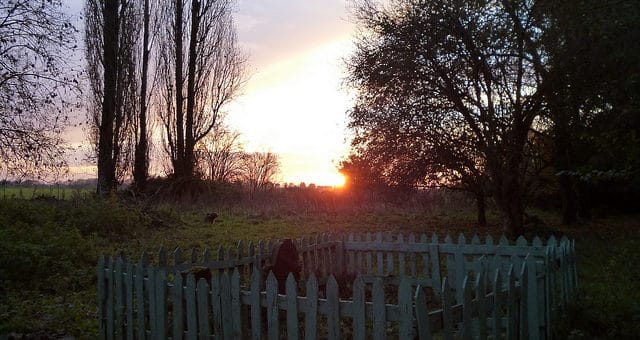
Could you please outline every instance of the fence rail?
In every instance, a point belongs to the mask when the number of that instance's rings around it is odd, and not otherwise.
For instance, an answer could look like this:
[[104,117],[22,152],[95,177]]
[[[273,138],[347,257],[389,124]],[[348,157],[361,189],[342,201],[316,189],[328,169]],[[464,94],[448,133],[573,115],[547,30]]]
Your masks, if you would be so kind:
[[[285,292],[279,292],[275,276],[262,271],[277,241],[249,243],[246,249],[242,242],[232,249],[218,248],[215,261],[207,249],[201,254],[192,249],[189,259],[182,258],[183,251],[177,249],[171,254],[161,248],[154,265],[147,253],[135,264],[122,255],[117,258],[101,256],[98,265],[99,326],[101,338],[176,339],[239,339],[319,338],[338,339],[342,337],[383,339],[388,338],[419,339],[462,337],[529,339],[550,338],[553,314],[571,298],[577,287],[574,240],[549,238],[545,245],[538,237],[529,244],[523,237],[511,245],[505,237],[495,242],[488,236],[482,245],[477,235],[468,243],[462,234],[455,242],[449,236],[439,243],[437,237],[378,234],[336,236],[324,235],[296,240],[302,272],[298,282],[291,274],[287,279]],[[190,270],[194,267],[207,267],[211,273],[211,277],[198,279]]]

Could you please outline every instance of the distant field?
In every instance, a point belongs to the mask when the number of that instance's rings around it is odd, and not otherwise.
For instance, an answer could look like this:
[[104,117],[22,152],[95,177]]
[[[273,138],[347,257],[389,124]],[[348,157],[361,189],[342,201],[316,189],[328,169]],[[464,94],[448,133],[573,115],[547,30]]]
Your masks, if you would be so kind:
[[93,189],[85,188],[81,189],[64,187],[57,188],[52,186],[53,187],[0,187],[0,198],[7,198],[30,199],[37,197],[51,197],[63,200],[67,200],[77,196],[87,195],[93,192]]

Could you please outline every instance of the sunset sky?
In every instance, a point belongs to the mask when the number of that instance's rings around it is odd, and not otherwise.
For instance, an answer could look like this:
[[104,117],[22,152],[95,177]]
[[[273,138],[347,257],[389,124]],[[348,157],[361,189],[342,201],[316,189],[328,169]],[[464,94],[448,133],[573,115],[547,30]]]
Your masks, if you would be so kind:
[[[345,111],[350,107],[348,90],[342,86],[343,72],[343,59],[350,54],[354,29],[348,17],[348,0],[237,0],[235,17],[240,43],[249,56],[249,72],[251,76],[242,96],[229,107],[228,123],[241,132],[247,151],[271,151],[279,154],[281,161],[281,173],[277,181],[297,184],[303,182],[321,185],[337,185],[341,178],[336,167],[338,162],[348,151]],[[82,9],[84,0],[67,0],[71,11],[78,13]]]

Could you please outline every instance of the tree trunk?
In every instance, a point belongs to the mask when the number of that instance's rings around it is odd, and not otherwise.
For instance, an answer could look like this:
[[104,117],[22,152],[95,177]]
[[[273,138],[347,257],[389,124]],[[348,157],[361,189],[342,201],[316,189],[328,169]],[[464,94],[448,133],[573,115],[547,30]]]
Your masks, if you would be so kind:
[[193,131],[194,131],[195,88],[196,63],[198,58],[197,49],[198,32],[200,23],[200,0],[193,0],[191,8],[191,24],[190,39],[188,57],[187,101],[185,133],[185,154],[183,168],[184,166],[184,176],[191,177],[194,173],[194,167],[195,163],[194,154],[195,144]]
[[177,178],[184,176],[184,151],[185,147],[184,134],[184,121],[183,102],[184,100],[182,92],[183,86],[183,31],[183,7],[182,0],[175,0],[176,7],[175,20],[175,34],[174,38],[175,48],[175,81],[176,103],[176,150],[175,159],[173,160],[174,166],[174,173]]
[[149,22],[150,18],[149,5],[149,0],[145,0],[143,12],[143,39],[142,62],[141,87],[140,96],[140,110],[138,122],[139,132],[135,153],[134,170],[134,189],[138,192],[143,192],[145,188],[148,175],[148,151],[147,128],[147,119],[146,115],[147,111],[147,86],[149,55]]
[[98,178],[97,193],[101,196],[107,196],[116,190],[115,166],[113,156],[114,135],[113,126],[116,113],[116,104],[118,57],[118,37],[119,33],[118,6],[118,0],[106,0],[104,6],[103,18],[104,22],[103,35],[103,43],[104,87],[101,119],[99,129],[98,162]]

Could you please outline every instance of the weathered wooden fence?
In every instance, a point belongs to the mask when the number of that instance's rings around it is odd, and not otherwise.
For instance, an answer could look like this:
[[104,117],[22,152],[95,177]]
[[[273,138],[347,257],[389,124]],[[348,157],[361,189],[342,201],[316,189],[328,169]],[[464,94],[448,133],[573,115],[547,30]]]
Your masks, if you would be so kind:
[[[553,314],[571,298],[577,287],[574,242],[565,238],[558,240],[552,237],[545,243],[537,237],[530,245],[523,237],[512,244],[504,237],[496,242],[488,235],[483,244],[476,235],[468,242],[462,234],[455,243],[448,235],[441,243],[437,237],[378,234],[338,236],[324,235],[296,240],[303,271],[298,283],[291,274],[286,283],[286,292],[279,294],[275,276],[261,272],[276,242],[272,241],[245,246],[242,242],[226,251],[220,247],[215,255],[206,250],[201,254],[192,249],[189,259],[184,259],[179,248],[170,254],[162,249],[153,260],[146,252],[136,264],[122,255],[115,259],[101,257],[98,266],[99,325],[101,338],[205,339],[213,337],[217,339],[260,338],[277,339],[285,336],[290,339],[347,338],[363,339],[368,336],[378,339],[393,338],[407,339],[454,338],[550,339]],[[197,280],[190,268],[207,267],[212,276]]]

